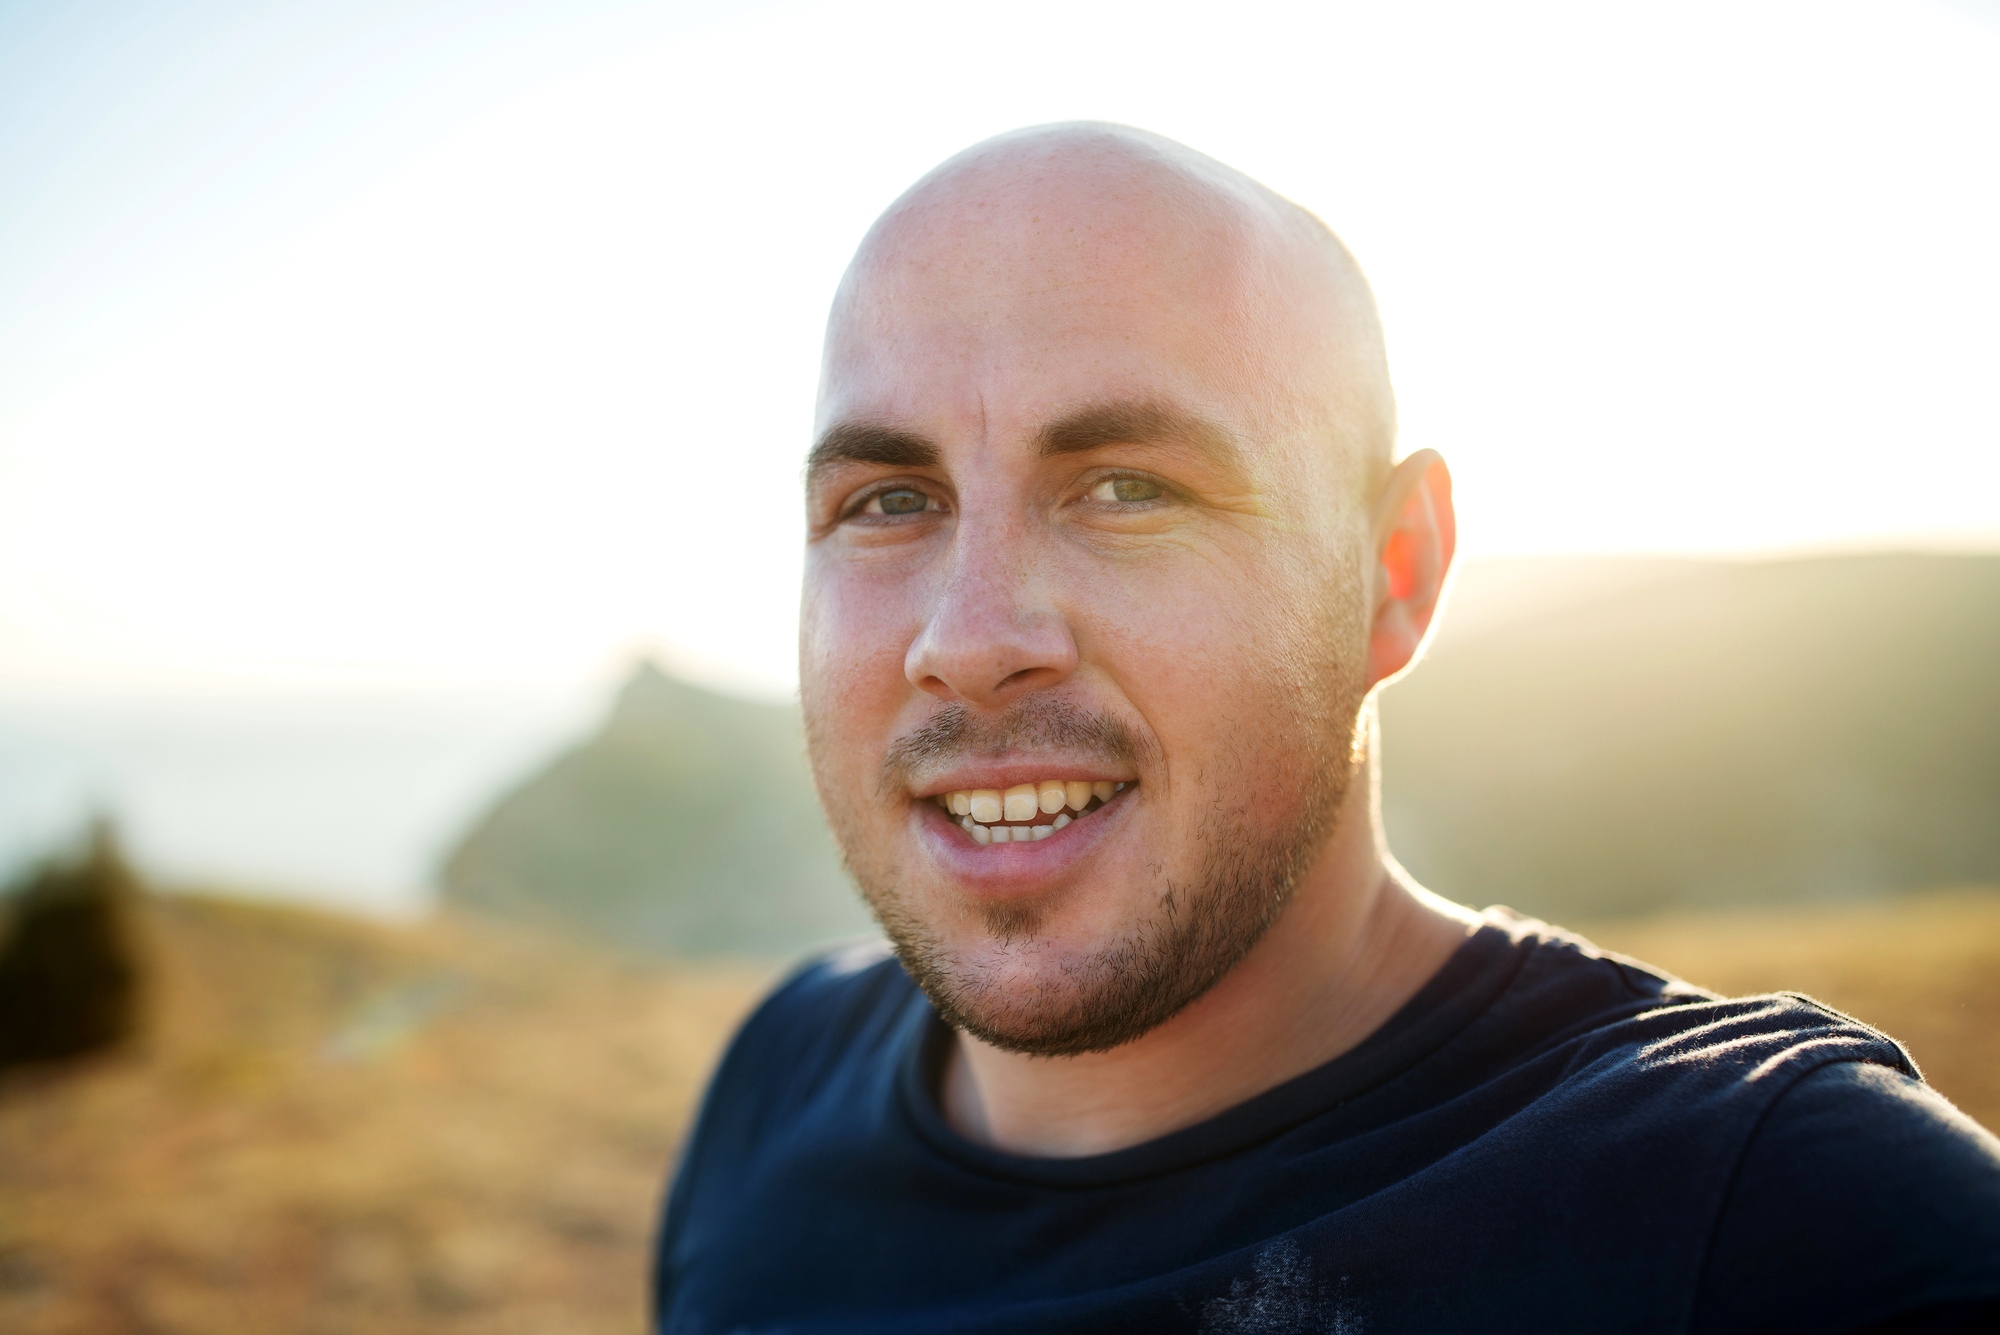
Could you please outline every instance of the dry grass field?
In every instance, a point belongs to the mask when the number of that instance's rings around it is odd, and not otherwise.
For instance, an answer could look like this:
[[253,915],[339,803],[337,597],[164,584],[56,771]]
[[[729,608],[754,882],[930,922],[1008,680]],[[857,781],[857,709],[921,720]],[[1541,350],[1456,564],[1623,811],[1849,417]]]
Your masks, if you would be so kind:
[[647,1247],[661,1183],[712,1059],[768,973],[756,968],[664,970],[603,953],[452,921],[409,930],[231,901],[165,897],[146,909],[155,1012],[148,1036],[134,1051],[67,1072],[15,1072],[0,1089],[0,1332],[29,1333],[230,1332],[639,1332]]
[[[770,974],[760,967],[671,968],[456,921],[403,929],[219,900],[168,897],[147,907],[155,1014],[146,1040],[131,1051],[65,1071],[17,1072],[0,1084],[0,1329],[11,1333],[234,1332],[640,1332],[647,1243],[661,1183],[701,1083],[725,1035]],[[2000,894],[1963,892],[1870,907],[1720,913],[1585,925],[1600,942],[1722,990],[1802,989],[1904,1038],[1936,1085],[1988,1125],[2000,1125]]]

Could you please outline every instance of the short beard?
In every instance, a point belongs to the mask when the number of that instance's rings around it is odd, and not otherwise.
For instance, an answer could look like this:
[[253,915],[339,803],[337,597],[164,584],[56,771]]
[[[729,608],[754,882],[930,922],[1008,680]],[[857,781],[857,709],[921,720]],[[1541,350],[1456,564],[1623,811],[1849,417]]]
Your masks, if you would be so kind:
[[[1289,821],[1269,831],[1253,830],[1247,815],[1218,800],[1202,824],[1202,868],[1192,883],[1165,883],[1155,912],[1114,944],[1062,967],[1062,984],[1019,995],[953,958],[943,938],[894,891],[894,876],[879,884],[857,877],[898,958],[947,1024],[1005,1050],[1051,1058],[1113,1049],[1163,1024],[1215,985],[1263,938],[1329,836],[1354,772],[1362,690],[1346,673],[1336,673],[1337,685],[1318,701],[1294,701],[1296,713],[1284,731],[1307,748],[1308,780]],[[893,785],[907,760],[1041,741],[1091,742],[1110,759],[1128,759],[1137,745],[1123,726],[1054,701],[1037,701],[1011,716],[994,735],[979,735],[955,706],[890,754],[883,785]],[[988,930],[1010,948],[1031,945],[1043,924],[1041,907],[987,907],[979,912]]]
[[[891,895],[867,895],[901,962],[946,1023],[999,1049],[1038,1056],[1066,1056],[1118,1048],[1164,1023],[1215,986],[1255,946],[1283,910],[1332,823],[1349,778],[1343,766],[1320,778],[1316,797],[1288,830],[1254,845],[1227,836],[1209,845],[1198,881],[1189,886],[1167,885],[1157,912],[1120,941],[1085,960],[1063,966],[1063,987],[1022,996],[1001,993],[955,963],[935,933]],[[987,925],[1008,944],[1034,939],[1039,927],[1039,910],[988,910]]]

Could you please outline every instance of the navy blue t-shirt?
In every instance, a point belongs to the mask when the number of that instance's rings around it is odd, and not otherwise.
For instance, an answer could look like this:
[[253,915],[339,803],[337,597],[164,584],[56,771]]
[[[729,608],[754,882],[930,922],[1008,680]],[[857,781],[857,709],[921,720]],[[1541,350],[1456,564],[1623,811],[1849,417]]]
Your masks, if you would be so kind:
[[1019,1157],[967,1141],[942,1119],[935,1092],[951,1034],[882,946],[857,947],[812,963],[779,988],[744,1026],[717,1072],[667,1205],[655,1272],[658,1328],[681,1335],[733,1332],[1259,1332],[1814,1332],[2000,1329],[2000,1143],[1928,1089],[1895,1042],[1807,999],[1786,994],[1726,1001],[1498,909],[1389,1023],[1352,1051],[1200,1124],[1121,1151],[1080,1158]]

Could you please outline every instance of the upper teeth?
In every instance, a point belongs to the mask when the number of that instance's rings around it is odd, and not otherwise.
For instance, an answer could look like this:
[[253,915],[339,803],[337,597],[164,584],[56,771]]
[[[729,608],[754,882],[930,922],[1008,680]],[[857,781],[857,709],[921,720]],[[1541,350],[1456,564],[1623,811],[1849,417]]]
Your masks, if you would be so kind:
[[[1072,822],[1071,812],[1084,815],[1094,799],[1102,804],[1127,785],[1123,782],[1103,781],[1048,780],[1011,786],[1005,790],[989,789],[958,790],[943,795],[938,799],[978,843],[1040,840]],[[1042,815],[1054,815],[1054,821],[1010,826],[1001,822],[1034,822]]]

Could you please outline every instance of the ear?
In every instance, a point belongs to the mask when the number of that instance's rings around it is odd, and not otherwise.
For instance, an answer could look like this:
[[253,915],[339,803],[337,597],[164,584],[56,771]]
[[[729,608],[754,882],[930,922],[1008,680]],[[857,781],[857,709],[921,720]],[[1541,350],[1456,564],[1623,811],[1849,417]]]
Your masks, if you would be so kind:
[[1373,618],[1371,627],[1367,685],[1372,688],[1411,666],[1433,620],[1455,549],[1456,535],[1450,476],[1441,456],[1428,448],[1412,454],[1395,468],[1374,512]]

